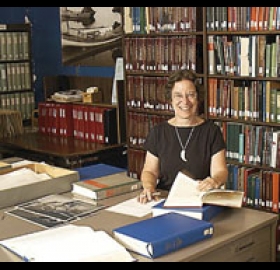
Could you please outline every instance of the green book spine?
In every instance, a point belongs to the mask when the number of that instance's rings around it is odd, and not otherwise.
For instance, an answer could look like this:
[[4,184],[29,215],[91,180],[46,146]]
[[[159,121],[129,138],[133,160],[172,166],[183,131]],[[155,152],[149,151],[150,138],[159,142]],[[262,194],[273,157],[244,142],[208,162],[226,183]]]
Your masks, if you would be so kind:
[[245,135],[244,133],[240,133],[239,136],[239,162],[242,163],[244,162],[245,148]]

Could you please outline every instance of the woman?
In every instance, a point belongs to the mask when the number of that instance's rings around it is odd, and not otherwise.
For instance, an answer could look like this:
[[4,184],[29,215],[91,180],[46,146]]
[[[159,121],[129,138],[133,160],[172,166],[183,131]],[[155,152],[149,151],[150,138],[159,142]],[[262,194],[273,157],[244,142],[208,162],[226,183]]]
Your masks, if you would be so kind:
[[141,180],[143,184],[143,190],[138,199],[140,203],[146,203],[149,201],[158,199],[156,192],[157,188],[169,191],[179,171],[187,171],[192,177],[200,182],[198,187],[200,191],[216,188],[219,188],[227,182],[228,172],[226,161],[226,146],[220,128],[211,121],[202,119],[198,114],[199,104],[199,95],[196,75],[192,71],[186,70],[180,70],[171,75],[166,86],[166,90],[167,97],[171,102],[175,113],[175,117],[154,127],[150,132],[144,146],[147,153],[144,167],[141,176]]

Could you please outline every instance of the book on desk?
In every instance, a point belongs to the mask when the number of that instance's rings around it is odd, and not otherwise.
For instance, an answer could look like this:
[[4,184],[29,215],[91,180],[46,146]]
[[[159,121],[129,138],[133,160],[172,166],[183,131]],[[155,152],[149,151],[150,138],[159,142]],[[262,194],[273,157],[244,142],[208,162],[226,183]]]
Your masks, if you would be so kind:
[[170,253],[193,244],[197,242],[211,238],[214,232],[214,228],[212,223],[175,213],[168,213],[163,215],[162,215],[120,227],[113,230],[113,235],[115,239],[129,250],[146,257],[153,259]]
[[244,193],[243,191],[226,189],[223,188],[213,189],[205,191],[199,191],[198,188],[199,183],[194,179],[185,173],[179,172],[176,177],[164,205],[165,208],[183,208],[192,207],[190,208],[199,207],[203,207],[203,205],[213,205],[230,207],[237,208],[241,208],[243,204]]
[[132,178],[128,177],[126,172],[121,172],[115,174],[93,179],[86,180],[73,183],[73,188],[72,193],[78,195],[86,197],[93,200],[100,200],[104,199],[134,191],[142,189],[142,182],[137,179]]
[[222,212],[226,209],[229,207],[218,206],[214,205],[204,205],[200,208],[196,207],[192,208],[191,207],[183,208],[182,207],[176,208],[164,208],[165,200],[164,200],[152,207],[152,213],[153,217],[159,216],[168,213],[173,212],[191,217],[202,220],[209,221]]
[[28,234],[0,241],[0,245],[16,255],[26,262],[132,262],[136,260],[125,250],[126,249],[104,231],[95,231],[91,228],[86,226],[66,225],[51,229]]

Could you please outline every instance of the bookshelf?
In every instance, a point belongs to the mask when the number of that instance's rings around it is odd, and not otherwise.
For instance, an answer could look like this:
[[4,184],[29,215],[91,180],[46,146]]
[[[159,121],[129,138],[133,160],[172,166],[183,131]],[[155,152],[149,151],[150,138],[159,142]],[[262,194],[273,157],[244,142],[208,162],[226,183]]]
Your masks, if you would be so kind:
[[128,164],[128,171],[130,176],[139,179],[144,164],[145,154],[143,149],[143,145],[150,129],[153,125],[171,118],[174,114],[169,102],[165,97],[165,91],[164,87],[171,72],[183,68],[188,68],[196,71],[201,77],[203,82],[203,37],[202,8],[190,7],[125,7],[123,19],[124,31],[124,61],[125,77],[127,120]]
[[[280,140],[278,135],[280,128],[280,89],[279,72],[280,56],[279,52],[280,22],[280,7],[204,7],[206,49],[203,53],[207,56],[204,63],[207,67],[205,84],[206,90],[206,117],[214,121],[221,126],[228,147],[227,152],[228,166],[230,174],[227,187],[245,191],[244,206],[255,209],[279,214],[280,150]],[[280,237],[278,225],[277,250],[279,258]]]
[[[43,105],[52,103],[58,105],[62,105],[65,109],[69,111],[71,116],[74,108],[78,109],[80,112],[83,108],[87,108],[87,110],[97,108],[110,110],[114,115],[113,119],[111,116],[112,123],[112,127],[115,121],[116,123],[116,132],[112,132],[115,134],[110,140],[117,144],[121,145],[125,144],[126,140],[126,125],[125,121],[126,117],[125,112],[125,105],[124,88],[123,81],[118,81],[116,87],[116,102],[112,102],[112,96],[113,80],[110,78],[97,77],[83,76],[76,76],[74,75],[70,76],[48,76],[44,77],[44,88],[45,98],[46,102],[42,102]],[[61,103],[52,101],[51,96],[56,92],[62,91],[66,91],[72,89],[79,89],[85,92],[88,87],[97,87],[101,93],[101,99],[98,103],[94,103],[72,102],[69,104]],[[80,126],[82,134],[85,134],[86,130],[85,123]],[[67,137],[73,136],[73,131],[69,131],[72,135],[66,134],[59,134]],[[81,136],[79,139],[93,142],[90,140],[85,138],[85,136]],[[46,132],[47,134],[52,135],[56,135],[56,131],[52,132]],[[72,107],[71,109],[66,107],[68,106]]]
[[[248,193],[244,205],[255,208],[279,213],[279,185],[280,165],[279,146],[280,142],[278,135],[280,128],[279,110],[280,106],[279,56],[279,40],[280,32],[278,14],[280,9],[276,7],[217,7],[213,8],[207,7],[204,13],[206,24],[206,36],[207,48],[205,52],[208,69],[206,74],[207,78],[206,82],[207,118],[211,119],[221,126],[228,146],[227,155],[230,172],[230,188],[247,189],[249,184],[254,190]],[[244,171],[248,171],[255,168],[254,174],[244,180]]]
[[[280,43],[280,22],[279,18],[280,8],[272,7],[156,7],[125,7],[124,12],[124,54],[127,118],[127,136],[131,176],[139,177],[144,158],[142,146],[149,131],[152,126],[173,116],[172,110],[164,97],[163,87],[170,72],[183,67],[195,70],[201,78],[202,98],[204,102],[203,117],[215,121],[222,129],[228,146],[227,155],[229,169],[234,171],[229,175],[233,178],[233,172],[238,169],[239,177],[229,179],[228,188],[247,188],[244,178],[239,169],[245,170],[253,168],[259,170],[259,179],[262,183],[263,173],[270,172],[275,176],[274,182],[279,182],[280,170],[280,148],[275,148],[275,142],[279,147],[280,113]],[[273,207],[273,195],[275,200],[279,200],[279,192],[263,184],[260,191],[264,198],[256,197],[255,193],[251,193],[244,205],[279,213],[279,203]],[[189,52],[184,52],[187,43]],[[138,151],[141,157],[137,158]]]
[[[124,12],[124,49],[126,89],[128,160],[129,171],[131,176],[139,179],[145,156],[142,146],[146,136],[152,126],[159,121],[163,121],[170,118],[173,114],[163,97],[161,90],[169,73],[181,67],[194,69],[201,78],[201,82],[203,106],[203,118],[212,120],[221,127],[227,144],[227,160],[230,173],[226,188],[233,189],[240,189],[245,191],[244,206],[258,210],[279,214],[280,208],[280,117],[280,43],[280,8],[274,7],[156,7],[125,7]],[[182,60],[183,55],[189,55],[188,62],[183,63],[177,60]],[[278,235],[277,246],[280,250],[280,238]],[[193,58],[198,62],[192,67]],[[187,46],[189,52],[184,51]]]
[[32,112],[35,106],[35,100],[33,86],[31,39],[31,24],[1,24],[0,27],[0,109],[5,110],[12,110],[20,112],[24,124],[30,122],[32,117]]

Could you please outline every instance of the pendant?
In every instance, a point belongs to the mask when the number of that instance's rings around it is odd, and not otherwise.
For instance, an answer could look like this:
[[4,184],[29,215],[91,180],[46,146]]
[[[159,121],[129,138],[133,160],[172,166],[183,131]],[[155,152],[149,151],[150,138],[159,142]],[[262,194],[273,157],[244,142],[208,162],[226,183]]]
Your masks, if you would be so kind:
[[188,159],[186,157],[186,150],[183,149],[180,154],[181,159],[185,162],[188,162]]

